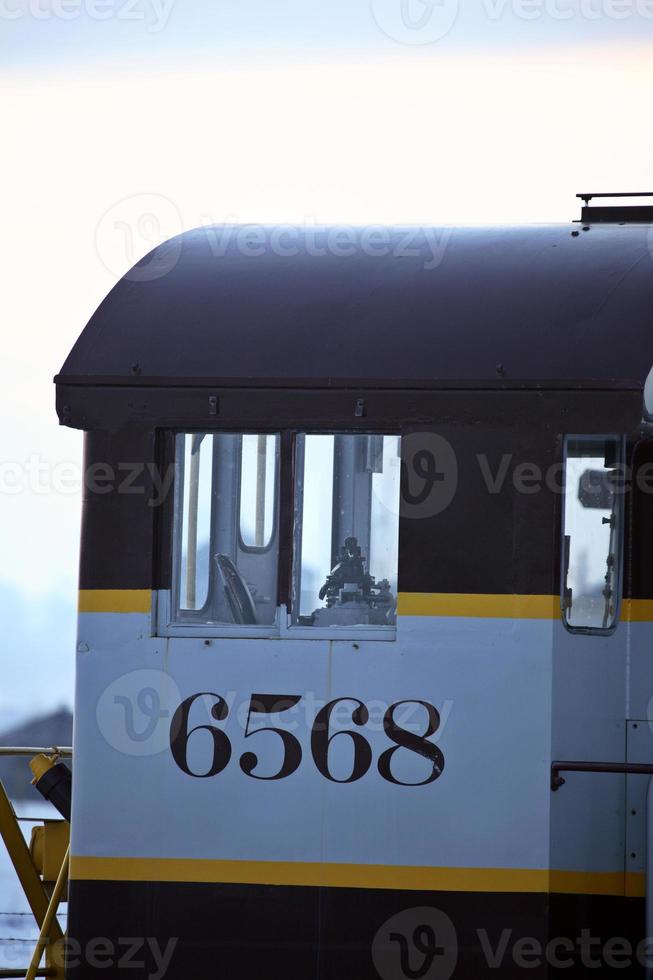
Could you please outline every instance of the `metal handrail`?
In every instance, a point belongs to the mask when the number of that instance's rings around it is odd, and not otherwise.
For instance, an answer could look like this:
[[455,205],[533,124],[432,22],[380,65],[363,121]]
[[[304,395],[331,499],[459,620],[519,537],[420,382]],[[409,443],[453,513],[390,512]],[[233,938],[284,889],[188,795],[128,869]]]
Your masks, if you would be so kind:
[[[646,829],[646,883],[645,908],[646,936],[652,935],[653,923],[653,764],[575,761],[554,761],[551,766],[551,790],[556,791],[566,782],[559,774],[565,772],[607,773],[633,775],[649,775],[646,797],[645,825]],[[645,970],[646,980],[653,980],[653,968],[646,966]]]
[[566,781],[558,774],[562,772],[580,772],[626,774],[653,775],[653,764],[645,764],[621,762],[558,761],[554,761],[551,765],[551,791],[557,791]]
[[64,757],[70,757],[73,753],[72,747],[64,746],[36,747],[12,746],[0,746],[0,756],[31,756],[39,754],[58,755]]
[[[25,980],[27,973],[27,968],[23,969],[8,969],[0,968],[0,980],[8,980],[8,978],[15,978],[15,980]],[[46,968],[38,971],[35,975],[37,977],[56,977],[56,972],[54,969]]]

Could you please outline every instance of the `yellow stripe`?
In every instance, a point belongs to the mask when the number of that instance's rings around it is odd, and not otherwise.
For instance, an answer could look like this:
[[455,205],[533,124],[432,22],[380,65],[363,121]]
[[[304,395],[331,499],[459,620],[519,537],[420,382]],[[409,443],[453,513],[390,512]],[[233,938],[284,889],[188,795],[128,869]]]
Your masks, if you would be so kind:
[[[538,595],[431,593],[398,593],[398,613],[405,616],[527,619],[558,620],[561,616],[559,596]],[[653,599],[623,599],[620,618],[622,622],[653,622]]]
[[80,590],[79,594],[78,611],[82,613],[149,613],[151,609],[152,593],[150,589],[138,590],[110,590]]
[[[560,618],[560,597],[544,595],[426,593],[398,593],[398,611],[401,616],[527,619],[554,620]],[[151,609],[152,590],[80,590],[79,595],[79,612],[126,613],[132,612],[149,613]],[[623,599],[620,621],[629,622],[653,622],[653,600]]]
[[545,893],[549,891],[569,893],[622,895],[624,891],[624,873],[551,871],[547,869],[447,868],[292,862],[259,862],[218,860],[159,858],[128,858],[73,856],[71,860],[71,878],[75,880],[221,883],[338,887],[373,889],[479,892]]
[[547,595],[477,594],[439,593],[398,593],[398,614],[408,616],[437,616],[551,620],[560,618],[560,597]]
[[550,870],[549,892],[556,893],[594,895],[623,895],[625,890],[624,872],[593,872]]
[[628,897],[645,897],[646,893],[646,876],[644,872],[626,872],[625,877],[625,895]]
[[632,622],[649,622],[653,621],[653,600],[647,599],[624,599],[622,602],[621,615],[621,621]]

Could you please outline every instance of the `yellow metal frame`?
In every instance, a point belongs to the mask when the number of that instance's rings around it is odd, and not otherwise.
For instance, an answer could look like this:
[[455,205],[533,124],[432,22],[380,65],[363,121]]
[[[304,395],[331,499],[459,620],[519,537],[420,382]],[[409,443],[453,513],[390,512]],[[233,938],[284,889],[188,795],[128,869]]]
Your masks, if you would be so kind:
[[40,876],[45,883],[52,886],[56,882],[70,839],[70,824],[63,819],[47,819],[42,825],[38,825],[33,828],[29,844],[30,854]]
[[[54,980],[64,980],[63,955],[54,956],[57,947],[61,953],[64,935],[57,919],[57,911],[67,883],[69,863],[69,846],[66,851],[51,897],[47,892],[22,833],[18,819],[1,780],[0,781],[0,833],[39,930],[39,937],[29,966],[25,970],[11,969],[0,969],[0,980],[11,978],[33,980],[37,977],[48,977]],[[5,748],[2,755],[27,755],[28,751],[21,749],[9,750]],[[46,956],[45,968],[38,968],[44,952]],[[58,758],[59,752],[54,749],[53,758]],[[35,749],[28,752],[47,751]]]
[[[69,865],[70,849],[69,845],[63,860],[40,932],[39,936],[26,976],[25,980],[35,980],[43,953],[47,948],[52,927],[56,922],[56,913],[66,885]],[[54,976],[60,975],[57,971]]]

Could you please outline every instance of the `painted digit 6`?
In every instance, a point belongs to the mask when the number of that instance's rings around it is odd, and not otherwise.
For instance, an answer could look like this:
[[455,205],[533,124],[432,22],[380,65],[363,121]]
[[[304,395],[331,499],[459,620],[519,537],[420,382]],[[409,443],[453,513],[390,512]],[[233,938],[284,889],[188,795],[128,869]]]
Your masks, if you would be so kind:
[[[317,714],[311,733],[311,748],[316,767],[323,776],[331,781],[339,783],[349,783],[360,779],[369,770],[372,760],[372,752],[368,743],[359,732],[338,731],[329,737],[328,733],[331,713],[336,705],[344,701],[353,701],[357,706],[353,711],[351,717],[354,724],[360,726],[365,725],[369,718],[369,712],[364,703],[356,698],[343,697],[334,700],[325,705]],[[354,759],[352,772],[347,779],[338,779],[331,774],[328,763],[329,746],[335,738],[346,736],[352,740],[354,749]]]
[[[217,699],[211,708],[211,716],[220,722],[227,718],[229,710],[227,703],[222,697],[212,692],[200,692],[184,700],[175,711],[170,728],[170,745],[173,758],[180,769],[185,773],[196,778],[208,778],[216,775],[223,771],[229,762],[232,752],[230,741],[224,732],[212,725],[200,725],[188,730],[189,715],[194,702],[199,698],[208,697]],[[188,744],[192,735],[199,731],[206,731],[210,733],[213,741],[213,755],[211,765],[207,772],[197,773],[191,770],[188,763]]]

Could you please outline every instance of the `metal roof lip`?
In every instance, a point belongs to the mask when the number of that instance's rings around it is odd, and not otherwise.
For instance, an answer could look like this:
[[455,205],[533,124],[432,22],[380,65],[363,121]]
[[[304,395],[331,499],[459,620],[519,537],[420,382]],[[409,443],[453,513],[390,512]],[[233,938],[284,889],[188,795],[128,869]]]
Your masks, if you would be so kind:
[[154,388],[204,389],[212,391],[255,388],[274,390],[290,389],[297,390],[315,389],[332,390],[409,390],[421,391],[536,390],[547,390],[574,391],[586,389],[594,391],[632,390],[643,391],[643,383],[637,379],[615,379],[611,381],[603,379],[498,379],[494,381],[484,378],[466,380],[428,379],[379,379],[259,378],[177,378],[151,376],[127,377],[68,376],[59,374],[54,377],[53,382],[58,385],[68,385],[73,387],[124,388],[134,390]]

